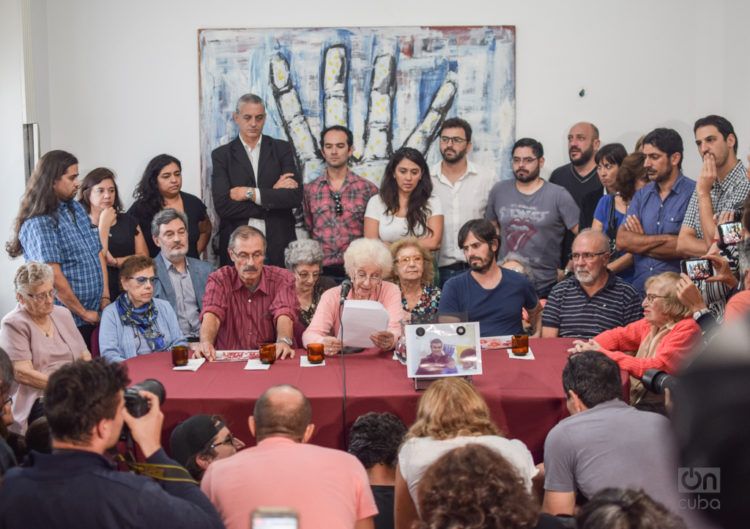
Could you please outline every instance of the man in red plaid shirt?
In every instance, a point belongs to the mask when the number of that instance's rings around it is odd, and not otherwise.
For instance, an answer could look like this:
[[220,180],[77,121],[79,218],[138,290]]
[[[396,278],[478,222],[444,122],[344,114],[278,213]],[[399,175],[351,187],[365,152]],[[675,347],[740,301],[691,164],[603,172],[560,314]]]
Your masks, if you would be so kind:
[[324,253],[323,274],[332,277],[340,283],[345,277],[343,254],[352,240],[363,237],[364,214],[369,198],[378,193],[377,187],[371,182],[351,172],[347,166],[352,153],[353,135],[348,128],[338,125],[325,128],[321,135],[321,150],[326,163],[324,173],[309,184],[305,185],[303,203],[306,226],[312,238],[320,242]]

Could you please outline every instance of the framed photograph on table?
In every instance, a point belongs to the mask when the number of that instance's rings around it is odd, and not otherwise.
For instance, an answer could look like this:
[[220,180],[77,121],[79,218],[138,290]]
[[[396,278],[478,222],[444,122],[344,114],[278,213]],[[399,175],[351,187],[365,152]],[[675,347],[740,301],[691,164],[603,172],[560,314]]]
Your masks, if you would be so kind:
[[407,373],[410,378],[435,378],[449,376],[469,376],[482,374],[482,366],[479,324],[475,323],[453,323],[406,325],[406,341]]

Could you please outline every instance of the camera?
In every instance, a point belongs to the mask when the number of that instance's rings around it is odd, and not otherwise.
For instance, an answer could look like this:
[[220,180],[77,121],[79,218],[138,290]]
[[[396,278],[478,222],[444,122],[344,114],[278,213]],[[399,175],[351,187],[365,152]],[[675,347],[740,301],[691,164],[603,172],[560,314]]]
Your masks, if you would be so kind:
[[677,385],[677,378],[663,371],[655,369],[649,369],[645,371],[641,381],[646,389],[651,392],[657,394],[664,394],[665,389],[669,389],[672,393]]
[[148,391],[154,394],[158,397],[160,404],[163,404],[166,396],[166,392],[162,383],[155,379],[147,379],[125,389],[124,394],[125,406],[127,410],[132,416],[137,418],[147,414],[150,408],[149,401],[138,393],[140,391]]

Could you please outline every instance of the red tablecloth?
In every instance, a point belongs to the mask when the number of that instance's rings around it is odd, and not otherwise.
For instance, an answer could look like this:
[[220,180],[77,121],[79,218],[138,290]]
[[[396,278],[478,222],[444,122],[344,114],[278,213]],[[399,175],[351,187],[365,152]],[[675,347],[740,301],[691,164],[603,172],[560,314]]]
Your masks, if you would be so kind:
[[[326,359],[326,366],[302,369],[299,364],[299,355],[293,359],[278,361],[267,371],[244,371],[244,362],[228,363],[206,363],[196,372],[172,372],[170,353],[156,353],[127,360],[131,380],[135,383],[147,378],[156,378],[166,386],[167,398],[163,406],[165,441],[175,425],[193,414],[219,414],[224,417],[233,433],[249,445],[252,440],[246,423],[257,397],[270,386],[286,382],[300,388],[311,401],[316,432],[311,441],[319,445],[343,448],[345,431],[361,413],[372,411],[396,413],[408,426],[414,421],[417,401],[421,393],[414,390],[413,380],[406,378],[406,367],[391,359],[390,354],[367,351],[345,357],[346,401],[344,406],[342,360],[338,357]],[[567,414],[561,379],[561,375],[572,340],[568,339],[529,340],[535,360],[510,359],[505,350],[483,351],[483,375],[473,377],[473,383],[488,402],[494,419],[508,437],[522,439],[540,462],[543,454],[543,444],[548,431]]]

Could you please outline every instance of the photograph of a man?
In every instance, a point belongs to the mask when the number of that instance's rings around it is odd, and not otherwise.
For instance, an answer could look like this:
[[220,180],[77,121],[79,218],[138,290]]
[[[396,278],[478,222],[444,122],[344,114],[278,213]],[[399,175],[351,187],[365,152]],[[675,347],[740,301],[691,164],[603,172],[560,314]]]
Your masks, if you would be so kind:
[[435,338],[430,341],[430,349],[429,354],[421,359],[415,375],[428,376],[432,376],[452,374],[457,374],[456,362],[453,357],[455,350],[454,346],[446,346],[441,339]]

